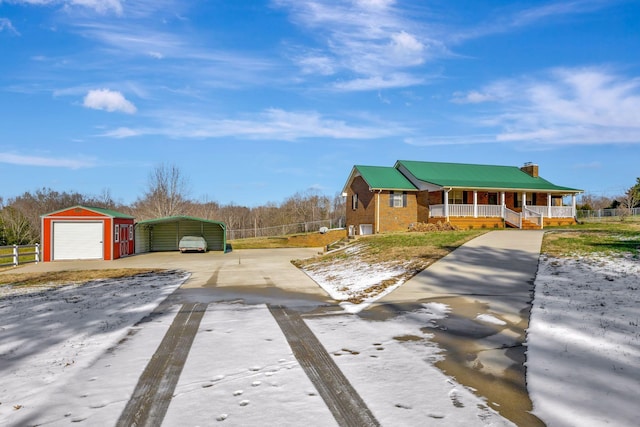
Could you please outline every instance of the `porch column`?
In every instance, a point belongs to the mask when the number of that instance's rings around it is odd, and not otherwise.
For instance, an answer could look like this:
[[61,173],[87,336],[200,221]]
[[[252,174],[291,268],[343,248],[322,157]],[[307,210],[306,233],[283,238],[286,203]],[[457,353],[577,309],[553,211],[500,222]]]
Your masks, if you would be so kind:
[[473,193],[473,212],[474,218],[476,218],[478,217],[478,213],[477,194],[477,190],[474,190]]
[[505,210],[506,206],[505,197],[505,193],[503,190],[500,194],[500,201],[502,208],[502,216],[504,219],[505,215]]
[[548,193],[547,196],[547,217],[550,218],[551,218],[552,202],[552,198],[551,193]]
[[572,197],[572,215],[575,219],[576,215],[576,195],[574,192],[571,197]]
[[527,205],[526,204],[526,192],[523,192],[522,195],[522,208],[523,214]]
[[449,210],[448,195],[450,190],[444,190],[444,215],[447,222],[449,219]]

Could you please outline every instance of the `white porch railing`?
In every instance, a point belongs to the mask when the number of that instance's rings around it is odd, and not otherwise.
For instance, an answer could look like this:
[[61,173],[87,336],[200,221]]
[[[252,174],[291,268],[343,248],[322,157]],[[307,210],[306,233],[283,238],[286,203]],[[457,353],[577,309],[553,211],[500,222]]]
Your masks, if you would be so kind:
[[473,217],[474,215],[473,204],[448,204],[449,212],[449,216],[460,217]]
[[[533,214],[541,215],[547,218],[574,218],[572,206],[552,206],[549,213],[549,206],[525,206]],[[474,204],[448,204],[449,217],[474,217]],[[499,205],[477,205],[477,217],[503,217],[503,206]],[[430,217],[445,217],[445,204],[439,204],[437,205],[430,205]]]
[[505,221],[513,225],[513,226],[517,226],[517,228],[522,228],[522,218],[521,214],[505,207],[504,211],[505,211],[504,217]]
[[533,210],[529,207],[525,207],[523,210],[524,217],[531,222],[541,229],[543,228],[544,224],[544,214],[540,212],[537,212]]
[[[449,212],[449,216],[454,217],[474,217],[474,204],[448,204]],[[477,205],[477,217],[502,217],[502,205]],[[444,204],[430,205],[430,217],[445,217]]]
[[500,205],[477,205],[478,211],[478,217],[503,217],[503,207]]
[[444,204],[440,204],[438,205],[430,205],[429,208],[429,216],[432,217],[445,217],[446,215],[445,216]]
[[574,217],[573,210],[572,206],[551,206],[551,209],[547,206],[527,206],[526,208],[532,211],[540,214],[548,218],[569,218]]

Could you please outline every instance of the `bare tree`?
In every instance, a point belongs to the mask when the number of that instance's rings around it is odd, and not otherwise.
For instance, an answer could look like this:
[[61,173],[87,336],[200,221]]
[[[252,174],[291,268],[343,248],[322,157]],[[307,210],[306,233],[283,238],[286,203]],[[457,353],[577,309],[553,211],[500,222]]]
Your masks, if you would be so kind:
[[40,237],[40,216],[52,212],[75,205],[86,203],[87,197],[75,192],[59,192],[46,187],[32,193],[26,192],[19,196],[8,200],[0,212],[0,224],[3,230],[4,238],[7,244],[30,244],[38,241]]
[[594,210],[605,209],[611,206],[612,200],[611,198],[603,196],[598,196],[591,194],[586,193],[581,196],[581,201],[579,207],[580,210]]
[[136,217],[140,219],[149,219],[174,216],[179,215],[187,215],[189,206],[187,181],[178,167],[174,165],[169,165],[163,164],[158,166],[149,174],[148,187],[143,196],[137,199],[133,206],[136,213]]
[[3,208],[0,212],[0,220],[1,234],[0,239],[3,245],[7,244],[24,245],[36,243],[39,239],[39,228],[33,226],[27,217],[19,210],[11,206]]
[[623,222],[627,216],[632,215],[633,208],[640,205],[640,177],[638,180],[638,184],[626,190],[625,194],[622,196],[622,200],[620,206],[622,209],[622,213],[620,218]]

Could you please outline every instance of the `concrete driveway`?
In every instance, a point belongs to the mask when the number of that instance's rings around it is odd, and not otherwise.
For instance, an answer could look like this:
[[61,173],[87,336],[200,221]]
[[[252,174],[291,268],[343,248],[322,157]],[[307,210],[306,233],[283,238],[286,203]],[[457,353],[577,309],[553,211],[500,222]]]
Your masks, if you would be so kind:
[[525,376],[526,346],[526,333],[543,235],[544,231],[501,230],[487,233],[468,242],[421,272],[395,291],[378,301],[371,311],[372,316],[387,315],[410,311],[419,303],[437,302],[448,305],[450,311],[445,319],[438,322],[437,328],[430,329],[440,347],[446,350],[445,359],[436,366],[500,405],[493,406],[519,425],[535,426],[544,424],[530,413],[532,405],[527,393]]
[[226,288],[230,290],[240,286],[244,289],[277,288],[281,290],[309,295],[316,298],[326,297],[326,293],[308,276],[291,264],[291,260],[311,257],[321,252],[323,248],[284,248],[282,249],[265,249],[237,250],[226,253],[212,251],[203,253],[156,252],[141,254],[110,261],[95,260],[59,261],[25,265],[15,269],[6,270],[5,273],[14,272],[24,273],[75,270],[138,268],[150,268],[177,269],[190,272],[191,276],[180,289],[199,289]]

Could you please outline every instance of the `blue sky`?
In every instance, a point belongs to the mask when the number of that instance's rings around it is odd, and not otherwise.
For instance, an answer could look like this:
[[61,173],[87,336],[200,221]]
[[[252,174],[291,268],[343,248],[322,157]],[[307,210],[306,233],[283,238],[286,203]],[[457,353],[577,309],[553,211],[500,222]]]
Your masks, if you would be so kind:
[[354,164],[392,166],[396,160],[420,160],[521,166],[525,161],[539,164],[541,176],[557,184],[586,190],[589,194],[613,196],[634,184],[640,172],[640,2],[619,0],[528,1],[452,0],[276,0],[254,1],[192,0],[0,0],[0,179],[4,183],[0,196],[7,198],[44,187],[96,196],[106,190],[118,201],[129,204],[144,192],[150,172],[161,163],[177,165],[188,179],[190,198],[251,206],[281,201],[295,193],[313,189],[331,196],[340,192]]

